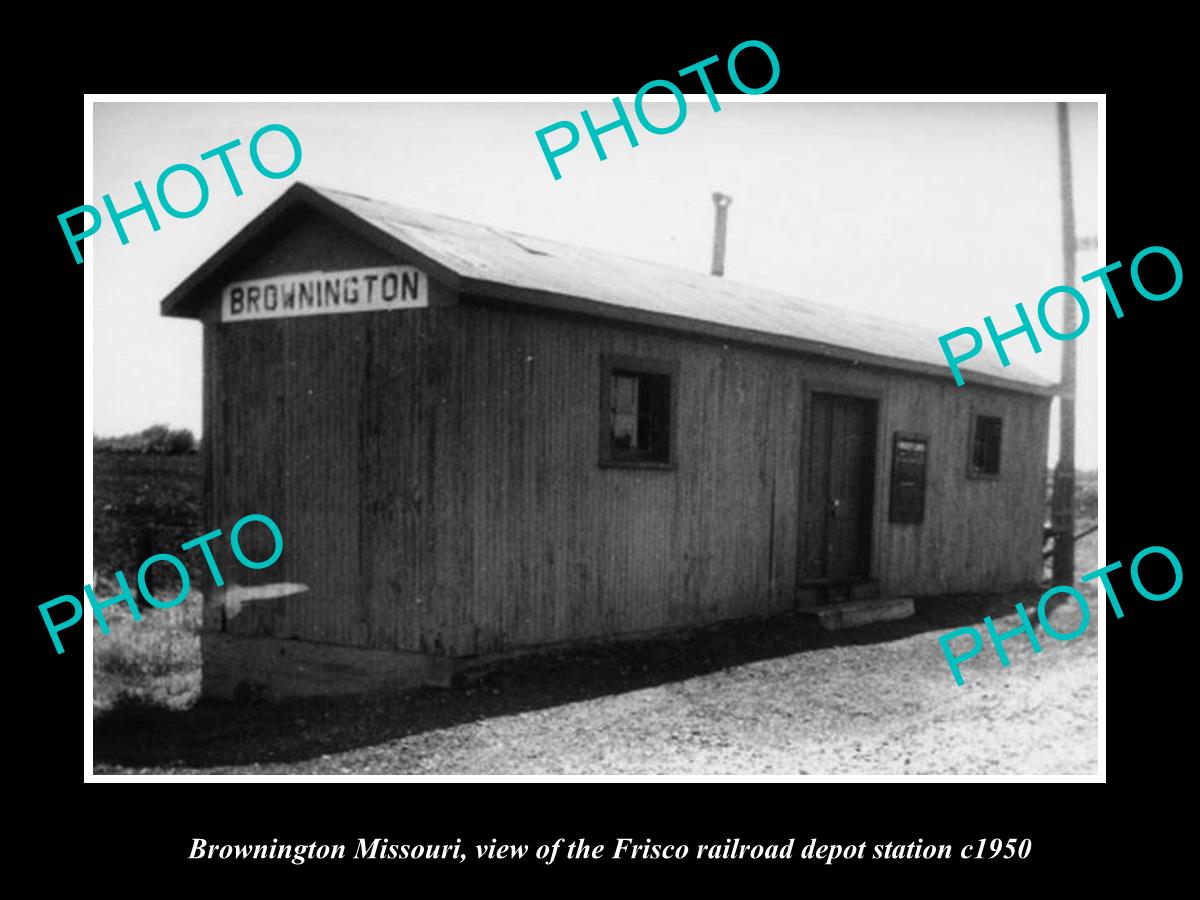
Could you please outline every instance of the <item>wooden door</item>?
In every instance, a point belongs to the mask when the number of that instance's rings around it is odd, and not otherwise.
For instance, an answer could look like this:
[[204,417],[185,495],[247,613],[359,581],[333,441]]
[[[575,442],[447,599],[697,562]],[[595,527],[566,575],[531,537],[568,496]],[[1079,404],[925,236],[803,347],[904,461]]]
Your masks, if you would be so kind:
[[805,493],[801,515],[801,581],[842,582],[863,579],[869,577],[875,455],[876,401],[827,393],[814,393],[810,405],[805,467]]

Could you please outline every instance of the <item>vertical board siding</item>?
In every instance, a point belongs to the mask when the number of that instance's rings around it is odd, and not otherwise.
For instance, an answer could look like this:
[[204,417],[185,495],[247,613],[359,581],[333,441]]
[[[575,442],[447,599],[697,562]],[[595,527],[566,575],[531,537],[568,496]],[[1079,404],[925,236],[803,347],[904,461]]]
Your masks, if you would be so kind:
[[[224,609],[221,589],[206,592],[206,624],[239,635],[265,635],[385,649],[432,650],[446,614],[463,611],[457,596],[466,575],[436,583],[437,571],[463,571],[456,536],[463,530],[454,510],[465,494],[453,479],[462,477],[461,405],[463,394],[451,376],[461,369],[456,343],[445,345],[439,322],[452,298],[441,285],[430,285],[430,309],[222,324],[209,316],[205,326],[205,457],[207,513],[226,532],[239,517],[254,511],[272,516],[284,535],[285,551],[279,563],[256,572],[237,565],[223,541],[216,556],[229,584],[258,585],[286,582],[307,585],[307,592],[246,603],[235,613]],[[224,282],[318,269],[331,271],[402,262],[314,215],[283,224],[262,238],[224,278]],[[261,550],[246,549],[252,558],[263,559],[270,551],[269,536]],[[221,284],[210,285],[209,310],[218,304]],[[243,533],[250,538],[267,536],[252,525]],[[433,489],[440,477],[451,494]]]
[[[220,589],[207,593],[206,624],[237,634],[260,634],[365,647],[463,655],[604,635],[688,625],[791,609],[811,541],[820,539],[805,485],[813,392],[868,396],[878,402],[870,571],[885,594],[930,594],[998,589],[1035,581],[1040,576],[1048,399],[933,379],[605,323],[478,304],[431,283],[428,309],[205,326],[204,463],[207,516],[225,532],[248,512],[263,512],[279,523],[286,543],[282,560],[267,570],[250,571],[234,563],[224,540],[215,546],[228,582],[247,585],[293,582],[309,586],[305,593],[246,603],[234,616],[222,611]],[[598,463],[600,360],[607,353],[678,363],[675,469],[602,468]],[[228,280],[323,268],[344,269],[398,261],[316,219],[297,222],[260,246]],[[930,435],[925,520],[916,525],[886,522],[893,432],[898,430]],[[1002,475],[996,480],[966,478],[971,417],[976,411],[1003,417]],[[245,548],[257,560],[271,552],[265,529],[247,526]]]
[[462,628],[464,584],[470,575],[462,557],[464,478],[461,397],[453,347],[441,354],[437,320],[445,309],[246,323],[216,329],[221,371],[216,433],[222,435],[212,502],[225,522],[249,512],[266,512],[280,525],[286,543],[282,561],[259,573],[236,567],[237,584],[288,582],[308,585],[307,593],[246,604],[225,626],[230,633],[287,637],[358,646],[436,651],[445,649],[444,629]]
[[[809,433],[801,419],[812,391],[866,395],[878,400],[872,531],[872,574],[889,593],[936,593],[1001,589],[1038,579],[1047,414],[1046,400],[981,387],[955,397],[953,383],[878,371],[578,320],[467,305],[455,311],[465,347],[469,458],[468,508],[474,579],[463,620],[476,626],[452,652],[481,654],[516,646],[698,623],[790,609],[795,591],[799,547],[820,536],[799,524],[823,512],[806,505],[799,480],[806,470],[801,448]],[[601,355],[616,354],[679,362],[678,467],[668,471],[599,467],[596,441]],[[932,437],[926,519],[916,526],[886,522],[892,443],[895,430],[928,431]],[[998,481],[966,478],[969,424],[977,404],[1004,418],[1004,472]]]
[[[799,430],[799,384],[794,364],[783,358],[583,322],[466,306],[457,311],[467,348],[472,482],[468,502],[474,539],[473,620],[478,628],[476,646],[455,652],[489,652],[520,645],[661,628],[784,609],[790,606],[794,564],[797,461],[793,443]],[[673,470],[600,467],[597,423],[601,355],[609,353],[678,362],[677,461]]]
[[[921,524],[885,524],[883,531],[881,585],[886,591],[929,594],[997,590],[1038,581],[1041,569],[1041,528],[1046,513],[1044,491],[1048,429],[1049,400],[981,387],[959,388],[927,378],[899,381],[889,393],[890,406],[885,459],[890,478],[890,440],[893,430],[924,432],[930,436],[925,518]],[[1002,416],[1001,476],[997,479],[967,478],[971,417],[980,412]]]

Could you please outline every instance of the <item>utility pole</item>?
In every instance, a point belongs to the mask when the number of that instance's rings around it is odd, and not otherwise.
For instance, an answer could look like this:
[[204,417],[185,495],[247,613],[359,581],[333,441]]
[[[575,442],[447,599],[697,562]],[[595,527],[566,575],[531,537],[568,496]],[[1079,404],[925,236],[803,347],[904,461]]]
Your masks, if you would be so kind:
[[[1075,341],[1067,341],[1060,344],[1062,350],[1059,395],[1059,455],[1054,474],[1051,519],[1054,539],[1053,582],[1058,585],[1071,585],[1074,581],[1075,426],[1076,370]],[[1057,108],[1063,235],[1064,284],[1073,285],[1076,277],[1075,257],[1079,247],[1075,231],[1069,134],[1068,105],[1059,101]],[[1062,333],[1071,335],[1077,328],[1075,302],[1064,302]]]

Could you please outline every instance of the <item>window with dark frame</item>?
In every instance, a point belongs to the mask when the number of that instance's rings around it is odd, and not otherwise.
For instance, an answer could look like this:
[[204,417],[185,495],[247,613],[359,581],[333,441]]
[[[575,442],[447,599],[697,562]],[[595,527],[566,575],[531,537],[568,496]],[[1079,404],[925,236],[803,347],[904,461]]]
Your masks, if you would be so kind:
[[665,466],[673,465],[672,442],[672,374],[668,365],[605,358],[602,370],[602,417],[600,460],[601,464]]
[[973,476],[996,477],[1000,476],[1002,419],[998,417],[983,415],[975,415],[973,425],[969,473]]

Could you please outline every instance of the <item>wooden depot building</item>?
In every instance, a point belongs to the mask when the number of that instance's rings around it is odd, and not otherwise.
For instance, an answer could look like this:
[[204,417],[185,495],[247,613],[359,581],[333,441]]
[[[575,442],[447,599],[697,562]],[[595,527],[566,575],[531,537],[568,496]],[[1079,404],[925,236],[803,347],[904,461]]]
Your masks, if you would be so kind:
[[[162,313],[203,322],[205,523],[225,530],[246,513],[270,515],[284,534],[284,555],[267,570],[254,573],[217,556],[223,572],[240,583],[204,591],[203,680],[208,695],[336,692],[444,681],[454,669],[518,650],[804,609],[846,611],[914,596],[1024,588],[1039,581],[1051,385],[977,356],[966,387],[956,387],[934,335],[913,327],[699,274],[407,209],[356,195],[296,184],[164,299]],[[270,535],[256,551],[248,527],[241,540],[251,559],[271,555]]]

